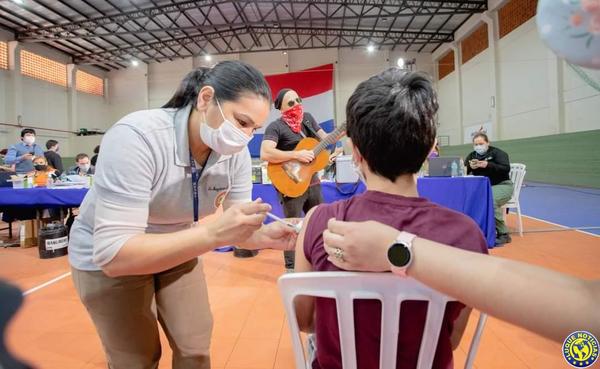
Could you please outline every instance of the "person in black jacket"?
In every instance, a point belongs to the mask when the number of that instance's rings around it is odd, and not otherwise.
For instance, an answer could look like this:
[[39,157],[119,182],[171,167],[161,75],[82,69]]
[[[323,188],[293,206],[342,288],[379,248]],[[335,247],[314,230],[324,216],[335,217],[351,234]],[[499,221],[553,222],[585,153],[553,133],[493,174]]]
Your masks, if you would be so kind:
[[510,178],[510,163],[508,154],[501,149],[491,146],[487,135],[483,133],[477,133],[473,138],[474,151],[469,154],[465,160],[465,165],[467,168],[467,174],[471,174],[481,176],[485,176],[489,178],[492,186],[495,212],[496,238],[496,245],[500,245],[511,242],[511,238],[508,233],[508,229],[504,221],[501,207],[509,201],[513,192],[513,184]]
[[91,158],[91,164],[94,168],[95,167],[97,162],[98,156],[100,149],[100,145],[97,145],[94,149],[94,151],[93,151],[95,155]]
[[58,153],[59,149],[59,145],[58,141],[50,139],[46,142],[46,146],[47,150],[44,155],[49,165],[55,169],[56,169],[56,175],[59,176],[64,172],[64,169],[61,156]]

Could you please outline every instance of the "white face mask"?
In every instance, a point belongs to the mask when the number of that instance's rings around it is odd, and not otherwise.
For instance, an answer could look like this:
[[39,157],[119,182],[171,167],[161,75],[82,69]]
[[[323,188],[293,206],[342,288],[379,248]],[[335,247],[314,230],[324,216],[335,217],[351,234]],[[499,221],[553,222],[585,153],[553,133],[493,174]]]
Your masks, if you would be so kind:
[[88,172],[90,168],[90,164],[79,164],[79,166],[80,170],[86,173]]
[[217,99],[216,101],[219,109],[224,120],[222,124],[216,129],[209,126],[206,121],[201,124],[200,131],[200,136],[204,143],[216,152],[222,155],[231,155],[240,152],[249,142],[252,138],[252,136],[248,136],[233,123],[225,117]]
[[482,155],[487,152],[489,146],[481,144],[483,145],[476,145],[475,144],[474,149],[477,154]]
[[33,136],[27,136],[23,138],[23,142],[28,145],[33,145],[35,142],[35,137]]
[[358,164],[357,166],[355,159],[354,161],[354,157],[352,161],[352,166],[354,170],[358,176],[361,182],[362,181],[366,186],[366,178],[360,168]]

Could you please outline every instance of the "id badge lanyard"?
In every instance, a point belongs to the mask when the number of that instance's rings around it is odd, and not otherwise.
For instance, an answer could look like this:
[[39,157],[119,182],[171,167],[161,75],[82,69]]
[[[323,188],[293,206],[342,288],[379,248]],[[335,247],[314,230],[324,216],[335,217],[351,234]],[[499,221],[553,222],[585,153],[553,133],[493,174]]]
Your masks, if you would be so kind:
[[194,225],[198,223],[199,217],[199,193],[198,188],[199,182],[203,169],[198,170],[196,166],[195,160],[190,151],[190,162],[191,170],[192,186],[193,208],[193,213]]

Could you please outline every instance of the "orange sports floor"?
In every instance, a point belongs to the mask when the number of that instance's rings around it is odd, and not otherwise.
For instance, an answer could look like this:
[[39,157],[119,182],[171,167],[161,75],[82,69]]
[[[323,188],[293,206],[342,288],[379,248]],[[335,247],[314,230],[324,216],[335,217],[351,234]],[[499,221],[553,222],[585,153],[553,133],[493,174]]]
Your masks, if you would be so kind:
[[[213,368],[243,369],[293,369],[291,343],[275,281],[283,272],[281,252],[263,251],[258,257],[250,259],[235,259],[231,253],[209,253],[203,257],[215,325],[211,351]],[[102,350],[92,324],[77,296],[70,278],[65,278],[27,296],[25,304],[9,328],[9,344],[12,350],[40,369],[85,369],[106,368]],[[512,244],[492,250],[492,254],[540,265],[585,278],[600,279],[600,238],[575,231],[546,233],[529,233],[522,238],[515,236]],[[478,369],[513,369],[530,368],[541,369],[570,368],[562,357],[560,345],[507,323],[491,318],[486,326],[475,364]],[[26,290],[48,281],[69,271],[67,257],[45,260],[38,259],[37,249],[0,249],[0,278],[7,280]],[[471,319],[461,346],[455,353],[455,368],[462,368],[477,316],[476,312]],[[170,351],[163,335],[163,355],[160,368],[170,368]],[[547,229],[549,224],[525,218],[525,229]],[[6,233],[0,234],[0,239],[6,239]],[[509,225],[515,221],[509,215]]]

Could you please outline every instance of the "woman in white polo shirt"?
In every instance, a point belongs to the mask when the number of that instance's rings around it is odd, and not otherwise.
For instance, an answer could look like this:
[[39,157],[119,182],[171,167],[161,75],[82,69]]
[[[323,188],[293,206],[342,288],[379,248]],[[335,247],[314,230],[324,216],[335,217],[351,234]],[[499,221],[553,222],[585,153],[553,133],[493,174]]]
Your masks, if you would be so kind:
[[[104,137],[93,187],[86,196],[70,234],[69,255],[75,286],[98,331],[111,369],[137,369],[156,368],[161,354],[157,318],[166,333],[173,351],[172,367],[176,369],[210,368],[209,350],[212,322],[204,276],[198,256],[219,246],[234,245],[251,249],[262,248],[291,249],[295,241],[293,230],[276,222],[266,226],[261,225],[270,207],[259,200],[251,202],[251,160],[247,146],[255,129],[260,128],[269,115],[272,94],[262,74],[249,64],[227,61],[210,68],[196,69],[187,75],[170,101],[161,109],[140,111],[127,115],[115,124]],[[213,213],[222,203],[226,210],[215,221],[195,226],[197,220]]]

